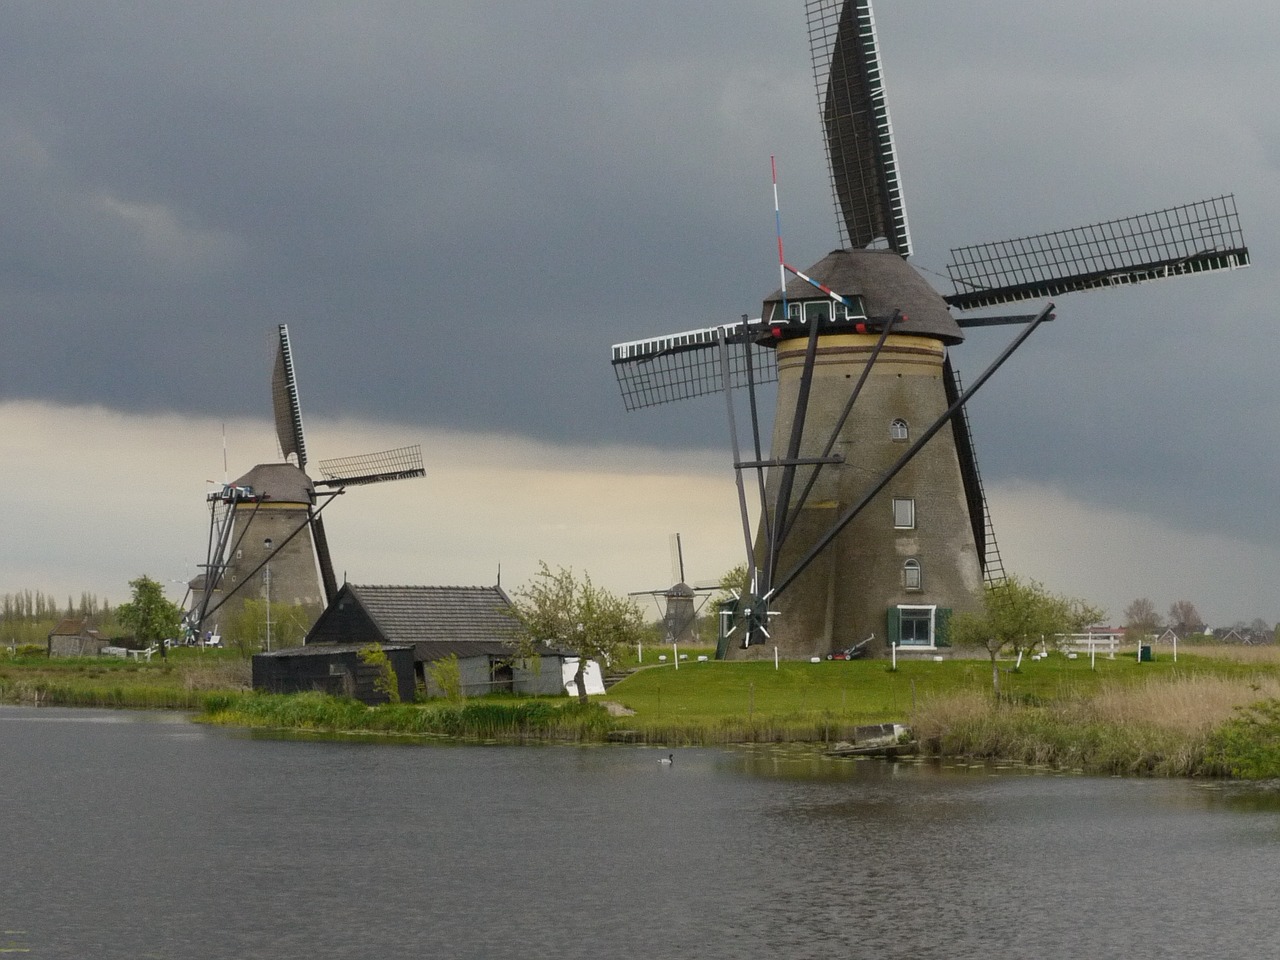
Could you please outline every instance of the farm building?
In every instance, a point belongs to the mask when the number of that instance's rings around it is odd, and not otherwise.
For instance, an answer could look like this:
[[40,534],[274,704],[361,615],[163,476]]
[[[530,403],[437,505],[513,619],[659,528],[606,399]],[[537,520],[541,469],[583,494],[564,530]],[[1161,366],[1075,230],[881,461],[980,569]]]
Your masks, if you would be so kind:
[[108,640],[100,635],[97,630],[91,629],[85,619],[68,618],[60,621],[48,635],[47,646],[48,657],[98,656],[108,644]]
[[[548,648],[530,661],[516,658],[511,644],[514,634],[510,599],[500,587],[406,586],[363,586],[345,583],[306,636],[306,646],[378,643],[413,647],[413,674],[432,696],[442,693],[432,674],[432,665],[451,656],[457,657],[463,694],[473,696],[493,692],[510,692],[526,694],[557,694],[565,692],[565,670],[577,664],[574,656]],[[588,691],[597,693],[596,686],[588,676]]]
[[[291,693],[317,691],[339,696],[350,696],[370,705],[385,703],[390,699],[385,691],[377,689],[376,682],[380,672],[378,667],[366,664],[359,655],[369,644],[329,644],[321,646],[291,648],[253,655],[253,689],[273,693]],[[401,701],[412,702],[414,695],[413,649],[409,646],[382,644],[381,649],[386,655],[396,676],[398,693]]]

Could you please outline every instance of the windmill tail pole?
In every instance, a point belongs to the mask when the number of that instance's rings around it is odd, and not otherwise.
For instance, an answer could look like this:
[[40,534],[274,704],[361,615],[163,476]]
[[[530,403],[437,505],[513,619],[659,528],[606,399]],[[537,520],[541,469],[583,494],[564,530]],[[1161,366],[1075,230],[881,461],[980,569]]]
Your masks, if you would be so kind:
[[935,434],[950,422],[951,418],[985,383],[1040,324],[1051,316],[1054,304],[1050,301],[992,363],[902,456],[863,497],[860,501],[844,514],[795,566],[791,571],[774,583],[764,599],[769,602],[774,599],[801,574],[865,507],[916,455]]
[[[727,337],[724,327],[719,327],[717,333],[722,377],[727,406],[728,422],[735,465],[740,462],[738,437],[731,385]],[[756,573],[750,521],[741,467],[735,467],[735,477],[746,549],[748,577],[753,581]]]

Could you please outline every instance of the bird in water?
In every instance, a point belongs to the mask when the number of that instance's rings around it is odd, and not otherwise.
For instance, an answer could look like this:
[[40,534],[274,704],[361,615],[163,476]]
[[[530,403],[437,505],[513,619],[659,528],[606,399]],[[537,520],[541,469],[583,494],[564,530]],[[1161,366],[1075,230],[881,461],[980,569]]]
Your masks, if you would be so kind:
[[673,765],[674,759],[674,754],[669,754],[667,758],[661,758],[658,762],[662,765]]

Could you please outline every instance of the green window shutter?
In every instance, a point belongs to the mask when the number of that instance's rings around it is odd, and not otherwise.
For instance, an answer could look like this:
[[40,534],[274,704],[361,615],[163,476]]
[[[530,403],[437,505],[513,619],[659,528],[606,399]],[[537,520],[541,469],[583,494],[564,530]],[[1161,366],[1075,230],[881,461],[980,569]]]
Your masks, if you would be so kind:
[[887,627],[886,638],[889,644],[901,644],[901,611],[899,607],[895,606],[890,606],[887,611],[886,622]]
[[938,608],[935,613],[935,647],[950,647],[950,637],[949,633],[952,608]]

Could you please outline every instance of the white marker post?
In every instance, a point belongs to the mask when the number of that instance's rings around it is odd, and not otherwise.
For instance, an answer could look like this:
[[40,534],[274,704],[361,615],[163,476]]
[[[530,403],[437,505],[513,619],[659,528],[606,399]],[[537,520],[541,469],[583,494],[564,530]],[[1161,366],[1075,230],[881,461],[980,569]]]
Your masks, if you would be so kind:
[[891,644],[892,658],[892,670],[896,672],[896,658],[897,642],[895,641]]
[[678,650],[678,645],[674,640],[672,644],[673,650],[673,660],[675,664],[675,668],[678,672],[679,663]]
[[779,670],[779,658],[778,647],[776,646],[774,647],[775,661],[775,671]]

